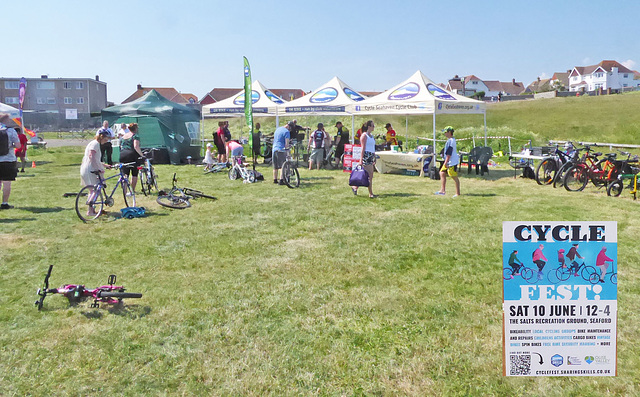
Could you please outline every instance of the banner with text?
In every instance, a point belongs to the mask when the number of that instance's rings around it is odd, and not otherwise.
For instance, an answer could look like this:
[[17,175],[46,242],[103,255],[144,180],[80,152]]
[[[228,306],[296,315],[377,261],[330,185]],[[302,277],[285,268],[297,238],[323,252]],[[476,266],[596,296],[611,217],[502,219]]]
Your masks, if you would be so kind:
[[505,376],[616,376],[617,369],[617,222],[513,222],[503,222],[503,343],[504,355],[503,372]]

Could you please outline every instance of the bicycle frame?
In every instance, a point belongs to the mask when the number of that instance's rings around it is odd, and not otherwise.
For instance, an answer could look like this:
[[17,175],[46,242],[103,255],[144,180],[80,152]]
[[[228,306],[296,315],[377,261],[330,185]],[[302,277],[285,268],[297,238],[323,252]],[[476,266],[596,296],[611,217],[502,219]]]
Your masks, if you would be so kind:
[[[107,189],[106,181],[114,178],[119,177],[114,187],[109,195],[107,195],[107,201],[111,202],[113,196],[118,188],[118,187],[122,186],[125,181],[129,184],[129,180],[122,170],[127,164],[118,165],[119,174],[118,174],[105,178],[104,179],[101,173],[97,173],[99,180],[98,184],[96,184],[96,188],[94,192],[94,199],[99,196],[99,192],[104,189],[107,193],[106,187]],[[136,163],[127,163],[129,166]]]

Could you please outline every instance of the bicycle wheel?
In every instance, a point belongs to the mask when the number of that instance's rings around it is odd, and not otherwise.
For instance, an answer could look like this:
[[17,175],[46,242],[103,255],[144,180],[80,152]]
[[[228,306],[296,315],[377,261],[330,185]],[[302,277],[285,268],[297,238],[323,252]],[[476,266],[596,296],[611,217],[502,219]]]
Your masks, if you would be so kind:
[[157,175],[155,172],[153,167],[151,165],[151,167],[148,172],[149,174],[149,192],[151,192],[151,188],[153,188],[157,191],[159,191],[159,189],[157,183]]
[[503,268],[503,278],[504,280],[508,280],[513,278],[513,269],[509,267],[510,268]]
[[122,183],[123,195],[126,208],[127,207],[135,207],[136,205],[136,199],[135,194],[132,189],[130,184],[126,181],[123,180]]
[[549,271],[547,275],[547,278],[551,284],[556,284],[560,282],[560,280],[558,272],[559,269],[554,269],[556,270]]
[[535,176],[536,182],[540,185],[548,185],[553,182],[555,175],[557,171],[557,166],[554,158],[546,158],[538,165],[535,172]]
[[574,166],[568,169],[564,177],[563,184],[566,190],[571,192],[582,191],[586,186],[589,181],[586,169],[582,167]]
[[623,182],[619,180],[614,180],[616,181],[611,182],[607,188],[607,195],[610,196],[616,197],[620,196],[624,188],[624,186]]
[[176,209],[184,209],[189,207],[192,205],[188,199],[182,197],[178,197],[171,195],[166,195],[160,196],[156,199],[157,203],[165,207]]
[[101,291],[99,294],[98,298],[115,298],[119,299],[130,298],[141,298],[143,294],[139,293],[120,292],[114,291]]
[[565,281],[569,279],[571,275],[571,269],[568,267],[564,267],[560,266],[556,271],[556,277],[561,281]]
[[558,185],[562,186],[566,172],[572,165],[571,163],[566,163],[568,164],[563,164],[560,168],[556,173],[553,180],[553,186],[554,188],[558,187]]
[[588,281],[592,284],[597,284],[600,280],[599,274],[593,273],[589,276],[589,280]]
[[617,273],[613,273],[610,278],[610,281],[613,283],[611,284],[616,284],[617,286]]
[[583,266],[580,273],[581,277],[586,281],[590,281],[592,273],[598,276],[599,279],[598,271],[597,273],[596,269],[592,266]]
[[522,276],[525,281],[530,284],[534,284],[538,282],[539,280],[538,272],[536,272],[529,268],[522,267],[520,270]]
[[139,174],[139,180],[140,186],[142,193],[146,196],[149,194],[151,189],[148,177],[147,171],[145,170],[141,170]]
[[[81,189],[76,198],[75,208],[78,216],[84,223],[97,219],[102,214],[105,201],[104,196],[104,192],[100,188],[91,202],[89,202],[90,195],[88,191],[96,189],[92,184]],[[90,208],[93,208],[93,213],[89,215]]]
[[231,168],[228,173],[228,176],[230,180],[235,180],[239,177],[238,172],[235,167],[233,167]]
[[296,167],[293,167],[289,164],[285,163],[282,170],[283,177],[287,186],[292,189],[299,187],[300,183],[300,178],[298,170]]

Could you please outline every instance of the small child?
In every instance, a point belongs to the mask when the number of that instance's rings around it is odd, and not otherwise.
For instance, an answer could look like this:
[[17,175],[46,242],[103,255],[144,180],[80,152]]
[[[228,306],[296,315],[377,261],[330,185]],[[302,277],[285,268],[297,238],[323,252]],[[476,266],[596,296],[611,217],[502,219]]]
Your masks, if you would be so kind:
[[563,249],[559,249],[558,252],[558,258],[559,264],[562,268],[566,268],[564,252],[566,251]]
[[212,155],[211,149],[213,145],[211,143],[207,143],[206,148],[205,156],[203,160],[203,164],[205,165],[204,171],[210,171],[215,163],[215,162]]

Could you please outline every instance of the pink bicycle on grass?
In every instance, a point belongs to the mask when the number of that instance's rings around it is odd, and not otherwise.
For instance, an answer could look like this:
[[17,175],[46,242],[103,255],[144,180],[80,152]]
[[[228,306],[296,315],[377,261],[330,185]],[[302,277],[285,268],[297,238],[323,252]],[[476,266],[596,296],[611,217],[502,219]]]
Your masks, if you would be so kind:
[[99,303],[114,304],[121,304],[124,298],[141,298],[143,294],[125,292],[124,286],[116,286],[116,275],[110,275],[108,279],[108,285],[101,286],[92,290],[87,288],[83,285],[66,284],[59,288],[49,288],[49,279],[54,265],[50,265],[47,273],[45,277],[43,287],[38,289],[37,293],[40,298],[34,303],[40,311],[43,306],[43,302],[47,295],[52,294],[63,294],[69,301],[70,305],[74,305],[90,298],[94,300],[90,307],[95,308],[99,307]]

